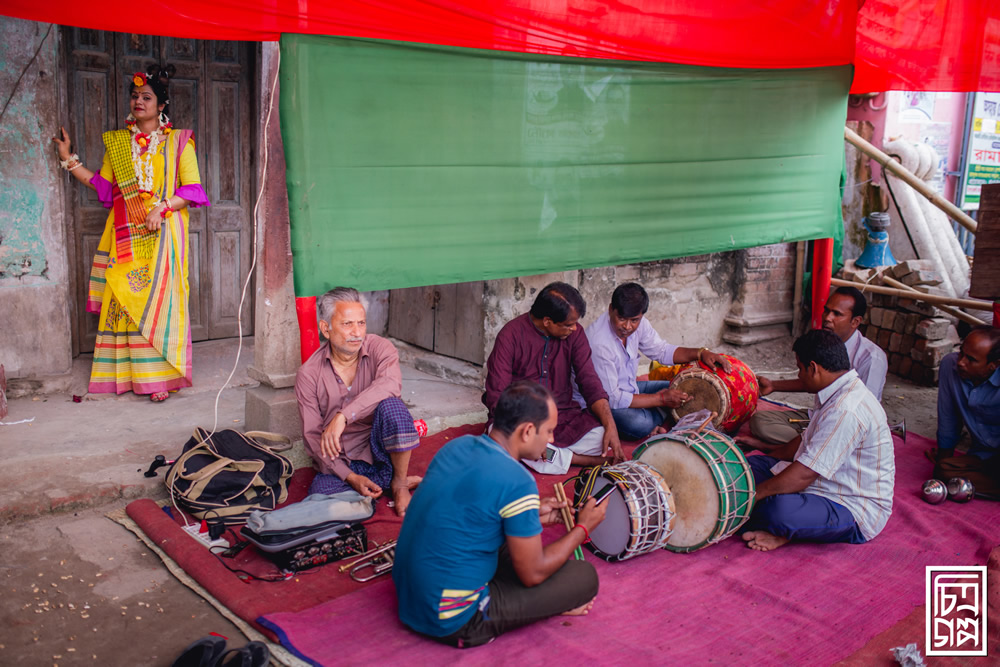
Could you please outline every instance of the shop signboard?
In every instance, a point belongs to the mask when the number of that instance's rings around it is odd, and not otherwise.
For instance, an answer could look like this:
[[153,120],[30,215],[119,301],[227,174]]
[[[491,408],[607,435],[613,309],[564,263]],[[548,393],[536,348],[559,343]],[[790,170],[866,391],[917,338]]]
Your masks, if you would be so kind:
[[981,186],[992,183],[1000,183],[1000,92],[978,92],[975,97],[972,126],[970,132],[960,208],[972,210],[979,209]]

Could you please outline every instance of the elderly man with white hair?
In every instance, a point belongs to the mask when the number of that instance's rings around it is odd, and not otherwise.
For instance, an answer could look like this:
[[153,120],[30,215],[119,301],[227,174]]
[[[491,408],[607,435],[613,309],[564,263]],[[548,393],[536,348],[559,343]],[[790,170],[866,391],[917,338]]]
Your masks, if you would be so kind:
[[411,490],[421,479],[407,475],[411,450],[418,446],[419,440],[411,415],[401,399],[401,372],[397,350],[387,339],[366,332],[366,306],[357,289],[338,287],[319,297],[317,305],[320,332],[330,343],[322,346],[304,362],[296,376],[295,391],[303,426],[305,444],[320,469],[310,488],[310,494],[331,494],[351,488],[363,495],[378,498],[388,486],[391,492],[396,513],[402,517],[410,501]]

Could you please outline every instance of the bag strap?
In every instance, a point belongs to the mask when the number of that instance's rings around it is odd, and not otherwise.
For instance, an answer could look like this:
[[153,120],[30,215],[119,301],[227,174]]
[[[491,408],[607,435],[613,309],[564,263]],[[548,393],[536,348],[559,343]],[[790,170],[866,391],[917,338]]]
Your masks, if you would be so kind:
[[[184,474],[181,470],[176,476],[187,481],[197,482],[213,476],[235,462],[231,459],[227,458],[221,458],[204,467],[191,474]],[[264,466],[262,462],[261,468]]]
[[254,430],[245,432],[245,436],[256,441],[261,439],[273,442],[283,443],[283,446],[278,447],[268,444],[257,442],[257,444],[274,452],[282,452],[291,449],[292,445],[290,438],[284,435],[272,432]]

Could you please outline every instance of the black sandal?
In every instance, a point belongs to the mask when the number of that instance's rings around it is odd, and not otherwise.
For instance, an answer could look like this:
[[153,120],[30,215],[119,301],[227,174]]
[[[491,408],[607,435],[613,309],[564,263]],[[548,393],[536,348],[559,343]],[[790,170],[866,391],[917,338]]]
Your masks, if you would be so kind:
[[186,648],[172,664],[172,667],[213,667],[224,653],[226,646],[226,639],[210,635],[196,641]]
[[266,667],[270,661],[270,652],[266,644],[256,641],[252,641],[242,647],[237,649],[231,649],[222,654],[214,664],[215,667]]

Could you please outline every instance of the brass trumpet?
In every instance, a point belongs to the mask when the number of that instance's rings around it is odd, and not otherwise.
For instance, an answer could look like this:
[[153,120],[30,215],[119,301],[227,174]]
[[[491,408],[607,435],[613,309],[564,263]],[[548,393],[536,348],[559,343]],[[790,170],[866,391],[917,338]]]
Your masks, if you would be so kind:
[[[394,553],[396,545],[396,540],[391,540],[380,546],[366,552],[356,559],[339,567],[341,573],[348,571],[351,578],[359,582],[367,582],[391,571],[394,561]],[[362,576],[362,572],[371,567],[371,573]]]

